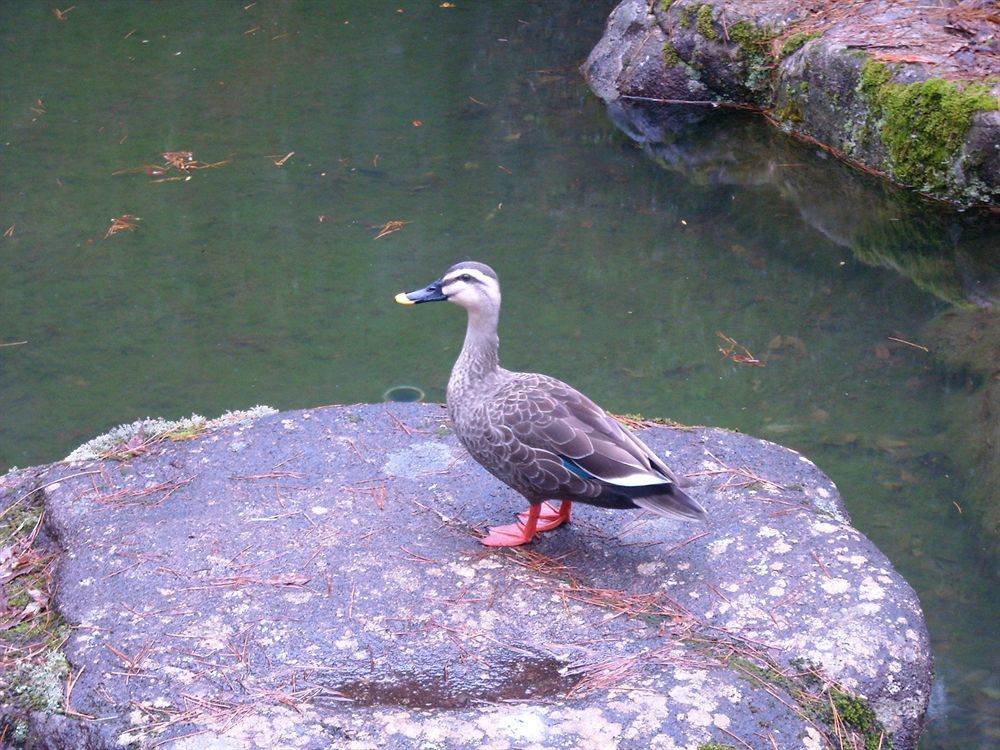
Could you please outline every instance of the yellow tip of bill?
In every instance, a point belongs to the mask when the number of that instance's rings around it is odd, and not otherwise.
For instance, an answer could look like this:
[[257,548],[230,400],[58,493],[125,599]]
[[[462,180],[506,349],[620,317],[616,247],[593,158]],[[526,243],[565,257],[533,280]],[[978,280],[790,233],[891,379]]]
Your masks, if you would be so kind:
[[401,292],[395,296],[395,302],[405,305],[411,305],[416,304],[408,298],[405,292]]

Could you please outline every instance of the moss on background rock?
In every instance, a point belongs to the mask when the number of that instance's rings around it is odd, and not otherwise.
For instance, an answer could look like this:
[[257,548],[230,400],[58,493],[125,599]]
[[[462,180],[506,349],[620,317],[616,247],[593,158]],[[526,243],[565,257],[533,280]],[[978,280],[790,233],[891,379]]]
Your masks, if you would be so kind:
[[674,45],[669,40],[663,43],[663,50],[664,64],[669,67],[674,66],[681,63],[682,61]]
[[782,60],[802,48],[806,43],[821,36],[821,32],[814,31],[812,32],[802,32],[796,33],[788,37],[782,45],[779,56]]
[[770,49],[770,44],[775,34],[770,28],[757,26],[745,19],[732,25],[728,31],[730,39],[738,45],[746,65],[746,75],[745,86],[759,98],[768,95],[770,90],[770,78],[775,62]]
[[987,82],[981,82],[964,85],[936,78],[909,84],[893,83],[893,68],[872,58],[862,67],[861,88],[868,100],[883,142],[889,153],[892,171],[896,178],[925,192],[946,193],[954,186],[953,166],[960,152],[975,112],[997,110],[998,104]]
[[711,5],[707,4],[703,4],[698,7],[696,28],[699,33],[706,38],[713,41],[718,40],[719,36],[713,25],[713,9]]

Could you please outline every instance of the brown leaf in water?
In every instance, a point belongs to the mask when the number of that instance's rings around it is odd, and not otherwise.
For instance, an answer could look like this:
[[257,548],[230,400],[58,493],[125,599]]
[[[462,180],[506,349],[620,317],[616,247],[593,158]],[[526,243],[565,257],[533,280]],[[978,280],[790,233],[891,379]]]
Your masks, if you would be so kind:
[[841,433],[841,434],[826,436],[821,440],[824,445],[840,447],[853,446],[860,442],[860,436],[854,433]]
[[111,225],[104,236],[105,240],[120,231],[135,231],[138,227],[138,223],[142,218],[129,214],[124,214],[111,220]]
[[768,343],[767,347],[769,351],[781,350],[786,349],[791,349],[800,353],[804,353],[806,348],[802,340],[794,336],[788,335],[775,335]]
[[893,438],[886,436],[882,436],[876,439],[875,444],[876,448],[893,456],[895,456],[909,449],[909,442]]
[[744,346],[722,332],[718,330],[717,335],[725,341],[729,346],[724,348],[720,346],[719,350],[723,357],[731,360],[735,363],[763,367],[764,363],[759,360]]

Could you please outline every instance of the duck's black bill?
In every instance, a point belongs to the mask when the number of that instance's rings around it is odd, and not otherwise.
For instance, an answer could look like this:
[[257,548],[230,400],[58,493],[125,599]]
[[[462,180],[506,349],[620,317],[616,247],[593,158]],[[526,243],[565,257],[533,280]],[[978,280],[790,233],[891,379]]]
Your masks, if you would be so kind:
[[396,295],[395,300],[397,303],[405,305],[447,300],[447,297],[442,293],[440,281],[436,281],[423,289],[409,292],[402,292]]

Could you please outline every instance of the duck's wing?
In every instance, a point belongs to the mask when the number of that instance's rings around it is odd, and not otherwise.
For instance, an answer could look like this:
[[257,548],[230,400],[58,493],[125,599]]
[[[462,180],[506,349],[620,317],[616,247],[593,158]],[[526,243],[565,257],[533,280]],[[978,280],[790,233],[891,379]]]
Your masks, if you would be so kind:
[[559,380],[538,374],[522,373],[506,385],[496,402],[501,412],[501,422],[512,430],[514,439],[529,448],[553,454],[567,470],[579,476],[623,488],[659,485],[670,483],[680,486],[686,483],[674,474],[656,454],[586,396]]
[[532,452],[534,467],[544,469],[550,481],[556,479],[565,485],[576,484],[583,478],[592,488],[591,496],[612,494],[631,505],[637,505],[661,512],[688,517],[703,517],[704,509],[677,488],[683,483],[654,452],[596,404],[577,390],[555,378],[531,373],[519,373],[502,388],[495,403],[498,417],[519,449]]

